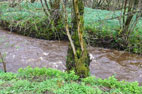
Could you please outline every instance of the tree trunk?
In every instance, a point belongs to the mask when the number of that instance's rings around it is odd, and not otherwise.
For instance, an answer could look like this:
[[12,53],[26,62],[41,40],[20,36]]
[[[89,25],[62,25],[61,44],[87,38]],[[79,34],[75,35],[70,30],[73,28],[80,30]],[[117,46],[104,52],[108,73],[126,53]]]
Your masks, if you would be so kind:
[[52,31],[56,34],[54,35],[58,35],[54,38],[58,37],[59,39],[60,33],[58,32],[62,30],[63,23],[62,22],[62,15],[60,10],[61,0],[40,0],[41,4],[42,4],[43,10],[47,17],[49,24],[48,23],[48,28],[52,29],[50,30]]
[[31,0],[31,3],[33,3],[37,0]]
[[88,53],[86,44],[83,38],[84,24],[84,16],[83,18],[84,10],[84,5],[83,0],[73,0],[73,16],[72,21],[73,27],[72,32],[73,30],[72,34],[73,32],[72,36],[72,39],[74,43],[75,49],[76,50],[75,54],[74,54],[71,44],[69,44],[67,59],[66,63],[67,71],[74,70],[78,76],[80,76],[82,78],[89,76],[89,70],[90,58]]
[[17,5],[16,0],[11,0],[13,1],[9,1],[9,7],[15,7]]
[[[135,10],[136,12],[136,8],[138,8],[138,4],[139,0],[134,0],[136,1],[130,0],[129,1],[129,3],[128,0],[125,0],[124,10],[123,15],[123,29],[121,33],[120,34],[121,38],[122,37],[127,41],[129,36],[129,32],[134,30],[133,29],[133,27],[130,31],[129,28],[132,27],[131,24],[136,25],[132,23],[135,23],[133,22],[132,21],[133,17],[136,15]],[[127,12],[128,16],[126,17],[125,17]],[[128,8],[127,9],[127,5],[128,3]]]
[[50,3],[49,1],[51,8],[50,14],[52,15],[53,22],[54,20],[54,25],[56,26],[62,23],[59,22],[61,22],[61,18],[60,5],[61,0],[50,0]]

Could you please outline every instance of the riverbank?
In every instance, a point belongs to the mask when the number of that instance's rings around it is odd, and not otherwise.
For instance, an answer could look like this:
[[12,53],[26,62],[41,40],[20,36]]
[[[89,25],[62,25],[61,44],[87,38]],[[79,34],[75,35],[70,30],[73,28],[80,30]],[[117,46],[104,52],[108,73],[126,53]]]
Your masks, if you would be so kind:
[[79,80],[79,77],[73,72],[72,72],[69,74],[65,72],[62,72],[58,70],[42,68],[42,69],[37,68],[33,69],[30,67],[29,67],[25,69],[20,69],[18,73],[17,74],[11,73],[6,73],[0,72],[0,93],[3,94],[7,93],[22,94],[64,94],[120,94],[141,94],[142,92],[142,87],[137,85],[139,84],[135,82],[131,83],[123,81],[117,81],[114,77],[110,77],[107,79],[101,80],[103,79],[98,79],[94,77],[90,77],[82,79]]
[[[65,71],[66,67],[65,68],[68,45],[68,41],[53,41],[38,39],[20,35],[19,34],[4,30],[0,30],[0,52],[7,57],[4,58],[7,65],[7,71],[16,73],[17,72],[19,68],[25,68],[28,66],[34,67],[32,68],[38,67],[42,68],[42,67],[58,69],[58,70]],[[114,75],[116,79],[120,80],[131,81],[129,82],[138,81],[141,85],[142,81],[142,56],[140,56],[136,54],[132,54],[124,51],[120,51],[95,47],[90,47],[89,45],[88,50],[89,52],[92,60],[90,64],[90,73],[92,76],[96,76],[98,78],[107,78]],[[1,62],[0,65],[0,69],[3,70],[3,66]]]
[[[118,11],[117,10],[115,15],[112,11],[101,10],[97,10],[88,8],[85,8],[85,13],[84,17],[85,23],[85,31],[84,38],[91,46],[98,47],[110,48],[119,50],[123,50],[128,51],[133,53],[142,54],[142,27],[141,25],[142,21],[140,20],[137,25],[134,32],[131,34],[128,40],[128,45],[120,38],[118,36],[120,30],[119,29],[119,21],[116,19],[111,20],[99,21],[101,18],[101,20],[106,19],[107,16],[117,16],[121,13]],[[14,8],[10,8],[7,3],[1,3],[0,9],[1,9],[0,25],[11,31],[13,31],[19,33],[23,35],[30,36],[36,38],[51,40],[67,40],[66,31],[65,33],[64,27],[60,27],[60,28],[57,33],[57,30],[56,32],[52,31],[52,29],[47,27],[48,23],[46,19],[48,19],[47,18],[42,10],[42,7],[40,3],[36,2],[32,4],[30,3],[22,3],[17,6]],[[70,10],[69,12],[69,22],[70,20]]]

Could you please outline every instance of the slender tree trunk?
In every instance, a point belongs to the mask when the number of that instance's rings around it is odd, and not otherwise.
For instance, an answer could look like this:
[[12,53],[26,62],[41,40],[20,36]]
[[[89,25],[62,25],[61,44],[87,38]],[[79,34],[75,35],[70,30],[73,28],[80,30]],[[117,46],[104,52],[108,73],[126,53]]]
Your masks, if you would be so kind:
[[9,7],[15,7],[17,5],[16,0],[10,0],[12,1],[9,0]]
[[[139,0],[128,0],[130,1],[126,0],[125,1],[124,7],[123,18],[123,29],[120,35],[122,37],[127,41],[127,40],[129,36],[129,32],[134,30],[133,29],[133,27],[130,31],[129,27],[130,29],[132,27],[131,24],[135,23],[133,22],[132,21],[133,17],[136,15],[135,10],[136,12],[136,8],[138,8],[138,4]],[[125,13],[126,15],[126,13],[130,14],[126,17]],[[128,9],[127,7],[128,4]]]
[[60,10],[60,6],[61,0],[40,0],[41,4],[42,4],[43,10],[46,15],[49,22],[48,27],[52,29],[51,30],[55,33],[55,36],[57,32],[57,37],[61,35],[59,35],[60,33],[59,32],[62,28],[63,23],[62,22],[62,15]]
[[51,8],[50,14],[52,15],[52,19],[54,20],[54,25],[56,26],[60,24],[61,20],[61,15],[60,8],[60,4],[61,0],[50,0],[50,3],[49,1]]
[[96,7],[96,0],[93,0],[92,7],[94,10]]
[[31,0],[31,3],[33,3],[37,0]]
[[70,43],[69,45],[67,58],[66,65],[68,71],[73,70],[75,70],[76,74],[80,76],[81,78],[89,76],[89,69],[90,59],[87,49],[86,44],[83,38],[84,24],[84,20],[83,16],[84,12],[84,5],[83,0],[73,0],[73,16],[72,21],[73,27],[72,32],[73,30],[72,38],[75,48],[75,52],[74,54],[73,49]]

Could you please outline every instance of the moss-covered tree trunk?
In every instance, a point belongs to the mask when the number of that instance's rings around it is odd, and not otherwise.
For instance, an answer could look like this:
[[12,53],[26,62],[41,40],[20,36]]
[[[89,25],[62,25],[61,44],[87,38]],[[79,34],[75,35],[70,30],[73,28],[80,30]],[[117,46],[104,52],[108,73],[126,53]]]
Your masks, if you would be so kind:
[[67,71],[74,70],[78,76],[79,75],[82,78],[89,76],[89,69],[90,59],[87,49],[86,44],[83,38],[84,24],[84,20],[83,16],[84,12],[84,4],[83,0],[73,0],[73,15],[72,22],[73,26],[72,33],[72,38],[75,48],[75,52],[74,54],[73,49],[70,43],[69,46],[68,51],[66,64],[67,70]]

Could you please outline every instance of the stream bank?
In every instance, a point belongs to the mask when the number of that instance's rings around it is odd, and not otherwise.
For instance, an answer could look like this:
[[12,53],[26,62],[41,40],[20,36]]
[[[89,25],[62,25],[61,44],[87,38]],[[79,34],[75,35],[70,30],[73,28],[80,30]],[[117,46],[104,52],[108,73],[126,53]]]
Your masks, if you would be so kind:
[[[6,54],[5,60],[7,64],[7,71],[10,72],[16,72],[20,68],[24,68],[28,66],[35,67],[42,67],[59,69],[60,70],[65,71],[66,67],[65,66],[67,52],[68,46],[68,42],[66,41],[51,41],[47,40],[37,39],[16,34],[17,33],[12,33],[8,31],[0,29],[0,51],[2,54]],[[93,47],[89,46],[88,49],[92,59],[92,61],[90,65],[90,69],[91,75],[93,75],[97,77],[106,78],[113,75],[119,80],[134,81],[138,81],[141,85],[142,81],[142,56],[135,54],[131,54],[127,52],[114,50],[95,47]],[[0,64],[0,68],[2,71],[2,64]]]

